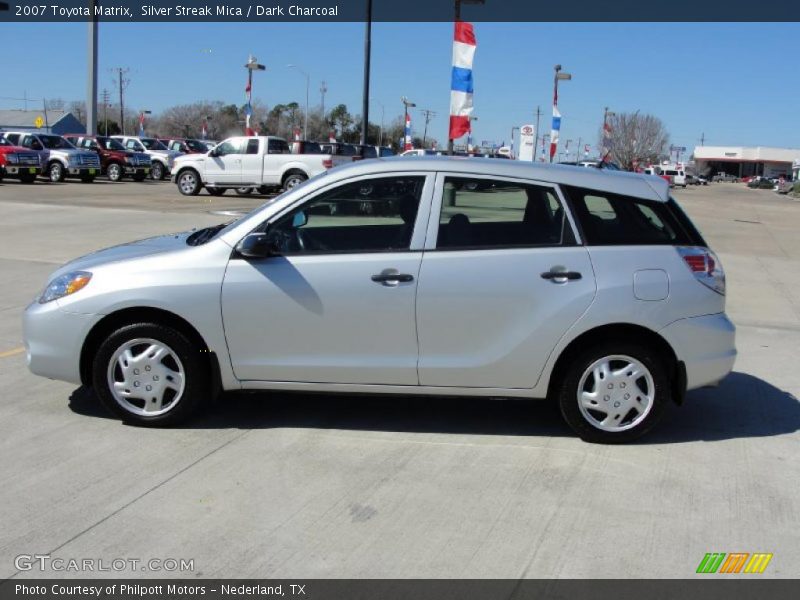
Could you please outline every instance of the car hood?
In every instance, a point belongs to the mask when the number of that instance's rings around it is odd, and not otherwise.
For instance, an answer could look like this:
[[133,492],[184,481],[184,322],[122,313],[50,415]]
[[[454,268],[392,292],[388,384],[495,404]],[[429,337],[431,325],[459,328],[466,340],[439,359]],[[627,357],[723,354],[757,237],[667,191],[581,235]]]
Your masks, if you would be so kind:
[[175,234],[163,235],[144,239],[119,245],[96,251],[73,260],[65,264],[53,274],[53,278],[68,272],[82,270],[90,270],[94,267],[103,266],[113,263],[182,249],[191,248],[186,243],[186,239],[194,231],[188,231]]

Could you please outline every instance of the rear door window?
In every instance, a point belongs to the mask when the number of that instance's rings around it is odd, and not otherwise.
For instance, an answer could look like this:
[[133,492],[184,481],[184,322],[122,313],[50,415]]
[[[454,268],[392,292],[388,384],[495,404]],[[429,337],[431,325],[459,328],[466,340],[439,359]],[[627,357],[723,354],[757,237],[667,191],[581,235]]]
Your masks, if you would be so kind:
[[673,214],[671,204],[568,186],[563,188],[573,205],[587,244],[592,245],[648,245],[669,244],[676,245],[696,243],[691,231],[681,224],[679,215]]

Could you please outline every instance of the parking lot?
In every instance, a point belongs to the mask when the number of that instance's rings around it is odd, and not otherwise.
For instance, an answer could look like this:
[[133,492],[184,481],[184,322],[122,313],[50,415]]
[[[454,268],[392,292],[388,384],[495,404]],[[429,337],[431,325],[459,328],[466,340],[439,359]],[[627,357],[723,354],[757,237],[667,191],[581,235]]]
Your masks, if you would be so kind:
[[[27,372],[21,338],[21,313],[57,266],[78,255],[123,241],[217,223],[263,202],[264,197],[182,197],[171,183],[18,184],[7,180],[0,185],[0,390],[0,444],[3,460],[0,469],[0,578],[43,576],[14,567],[18,554],[45,554],[65,558],[194,559],[194,571],[145,573],[149,576],[284,578],[365,577],[476,578],[690,578],[706,552],[766,552],[775,554],[763,577],[795,577],[800,570],[800,463],[795,459],[800,443],[800,201],[724,182],[674,192],[722,260],[728,277],[728,313],[736,324],[739,355],[734,372],[718,387],[690,392],[684,406],[672,408],[660,427],[636,444],[621,446],[589,445],[574,436],[550,403],[470,398],[386,398],[276,394],[227,395],[185,428],[166,430],[133,428],[109,417],[85,389],[36,377]],[[133,573],[110,571],[97,576],[119,576]],[[81,575],[49,571],[44,576]]]

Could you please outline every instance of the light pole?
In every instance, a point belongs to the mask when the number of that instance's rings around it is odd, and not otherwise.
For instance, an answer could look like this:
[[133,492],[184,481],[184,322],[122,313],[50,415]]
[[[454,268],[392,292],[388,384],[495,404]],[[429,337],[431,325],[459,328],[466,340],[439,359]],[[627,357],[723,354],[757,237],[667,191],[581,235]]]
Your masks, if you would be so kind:
[[554,67],[554,85],[553,108],[553,123],[550,144],[550,162],[552,163],[557,148],[558,140],[558,133],[560,130],[560,115],[557,110],[558,98],[558,82],[562,80],[571,80],[571,74],[563,72],[561,64],[556,64]]
[[362,118],[361,145],[367,145],[369,118],[370,73],[371,51],[371,32],[372,10],[372,0],[366,0],[366,17],[365,28],[363,85],[362,96]]
[[415,103],[410,101],[406,96],[402,96],[401,101],[404,105],[404,140],[403,149],[407,150],[411,149],[412,142],[411,133],[411,129],[408,123],[408,111],[409,107],[416,107]]
[[305,107],[304,130],[304,140],[308,141],[308,121],[309,103],[309,99],[310,77],[308,73],[298,66],[293,64],[289,64],[286,68],[293,68],[297,69],[300,73],[304,75],[306,79],[306,98]]
[[250,126],[250,120],[252,112],[252,77],[254,71],[262,71],[266,70],[265,65],[258,63],[256,57],[250,54],[247,64],[243,66],[248,70],[248,83],[246,89],[247,97],[247,101],[245,125],[246,128],[245,135],[253,135],[253,131]]
[[326,82],[322,80],[321,85],[319,90],[321,95],[321,106],[322,118],[324,124],[325,122],[325,96],[328,90]]
[[520,127],[516,126],[512,126],[511,131],[511,158],[514,158],[514,149],[515,143],[514,145],[515,137],[514,132],[520,130]]
[[538,143],[540,131],[539,132],[540,117],[541,113],[540,106],[537,106],[536,115],[536,119],[535,138],[534,142],[532,162],[536,162],[537,155]]

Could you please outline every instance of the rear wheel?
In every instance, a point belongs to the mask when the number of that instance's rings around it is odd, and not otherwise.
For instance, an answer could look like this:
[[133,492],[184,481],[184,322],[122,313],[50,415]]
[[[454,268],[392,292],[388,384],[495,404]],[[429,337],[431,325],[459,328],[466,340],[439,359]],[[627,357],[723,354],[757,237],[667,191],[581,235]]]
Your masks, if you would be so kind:
[[113,413],[130,423],[148,426],[174,425],[188,418],[206,401],[209,395],[208,366],[202,358],[200,349],[182,333],[172,328],[153,323],[140,323],[125,326],[113,332],[100,346],[93,361],[93,386],[102,404]]
[[48,177],[51,182],[60,182],[64,181],[65,175],[64,169],[62,164],[57,161],[53,161],[48,167]]
[[151,167],[151,175],[152,179],[157,181],[162,179],[164,175],[165,170],[163,166],[160,162],[154,161]]
[[194,170],[188,169],[179,174],[177,180],[178,188],[182,195],[191,196],[197,195],[200,192],[201,186],[198,174]]
[[284,190],[288,191],[299,185],[307,180],[307,176],[303,173],[299,172],[292,172],[287,175],[284,180],[283,185]]
[[235,190],[237,195],[244,196],[249,195],[253,192],[253,188],[249,187],[240,187]]
[[621,443],[630,441],[648,432],[661,418],[671,397],[671,390],[668,364],[659,353],[643,345],[623,341],[600,344],[583,352],[571,362],[559,390],[558,400],[563,417],[584,441],[599,443]]

